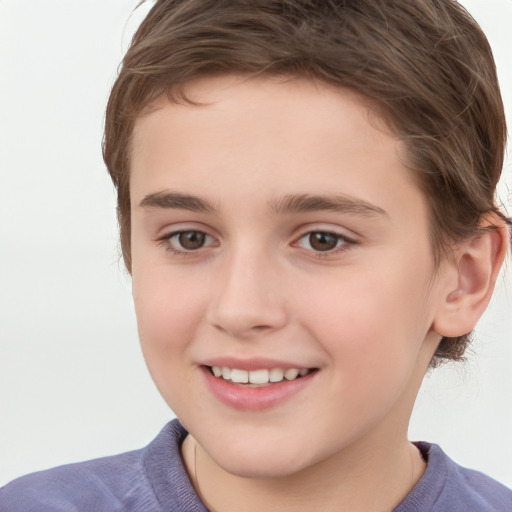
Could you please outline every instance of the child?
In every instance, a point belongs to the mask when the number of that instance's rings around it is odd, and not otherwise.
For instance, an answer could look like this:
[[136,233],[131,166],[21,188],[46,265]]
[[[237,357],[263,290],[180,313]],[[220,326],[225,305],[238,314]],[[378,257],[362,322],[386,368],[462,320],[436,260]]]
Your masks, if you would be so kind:
[[133,292],[142,347],[152,378],[177,417],[143,450],[42,472],[17,480],[0,490],[0,510],[250,511],[254,510],[385,511],[509,511],[512,506],[512,492],[482,474],[458,467],[435,444],[407,442],[407,426],[419,387],[428,367],[462,358],[472,330],[488,303],[509,242],[505,219],[493,201],[501,169],[505,142],[505,121],[492,58],[486,39],[467,13],[453,1],[315,0],[158,0],[134,37],[107,107],[104,158],[117,190],[123,257],[133,278]]

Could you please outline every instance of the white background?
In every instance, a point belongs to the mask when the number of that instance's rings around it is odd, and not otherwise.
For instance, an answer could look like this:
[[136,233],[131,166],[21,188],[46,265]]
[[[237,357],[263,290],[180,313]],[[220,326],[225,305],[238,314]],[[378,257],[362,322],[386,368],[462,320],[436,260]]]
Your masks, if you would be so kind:
[[[119,258],[115,217],[115,195],[101,159],[100,145],[105,104],[120,61],[133,32],[150,5],[131,13],[138,0],[0,0],[0,485],[26,472],[141,447],[151,440],[172,416],[149,378],[139,349],[130,292],[130,281]],[[410,438],[439,442],[448,454],[458,462],[483,471],[512,487],[512,277],[510,269],[500,280],[495,299],[478,330],[478,340],[468,363],[436,370],[424,381],[410,429]],[[512,122],[512,0],[467,0],[463,2],[482,25],[494,48],[510,126]],[[500,194],[511,215],[512,170],[509,158]]]

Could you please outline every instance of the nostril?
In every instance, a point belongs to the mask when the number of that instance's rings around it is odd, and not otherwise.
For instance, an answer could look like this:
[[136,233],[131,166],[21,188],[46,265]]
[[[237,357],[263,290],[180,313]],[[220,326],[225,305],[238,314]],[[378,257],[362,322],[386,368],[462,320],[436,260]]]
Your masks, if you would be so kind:
[[233,321],[229,322],[226,321],[222,323],[220,322],[214,323],[214,327],[219,331],[223,333],[232,335],[238,337],[244,337],[249,336],[252,334],[261,333],[272,330],[272,326],[263,324],[251,325],[249,321],[244,324],[242,322],[238,323]]

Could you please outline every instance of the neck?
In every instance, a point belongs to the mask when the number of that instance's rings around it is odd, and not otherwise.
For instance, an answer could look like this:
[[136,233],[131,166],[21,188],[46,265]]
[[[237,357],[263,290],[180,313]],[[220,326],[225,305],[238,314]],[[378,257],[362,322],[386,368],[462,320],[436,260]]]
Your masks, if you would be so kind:
[[183,446],[183,454],[186,466],[197,493],[212,512],[254,512],[267,509],[287,512],[308,510],[365,512],[372,511],[378,512],[391,510],[401,502],[414,486],[424,472],[425,464],[417,448],[408,442],[405,436],[395,437],[394,442],[372,448],[355,445],[313,466],[292,475],[275,478],[246,478],[230,474],[218,466],[192,437],[188,435]]

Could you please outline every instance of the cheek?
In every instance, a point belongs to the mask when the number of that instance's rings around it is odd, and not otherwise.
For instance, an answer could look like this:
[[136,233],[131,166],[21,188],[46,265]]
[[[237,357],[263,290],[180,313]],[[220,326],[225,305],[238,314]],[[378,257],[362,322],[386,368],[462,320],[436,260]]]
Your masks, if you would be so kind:
[[149,369],[153,373],[161,366],[178,366],[179,362],[185,359],[185,351],[204,316],[204,290],[196,290],[191,281],[169,268],[163,270],[154,265],[144,269],[134,268],[133,277],[133,295],[137,318],[140,341]]
[[[186,408],[188,403],[198,400],[195,396],[191,380],[189,348],[204,315],[204,291],[197,291],[190,281],[168,267],[160,267],[156,264],[133,269],[133,295],[136,312],[140,343],[146,364],[154,382],[160,393],[172,410],[177,414]],[[183,393],[184,389],[190,390],[185,397]]]
[[328,297],[310,297],[309,304],[316,304],[314,309],[304,307],[302,313],[304,322],[308,322],[308,329],[322,346],[329,358],[331,371],[327,372],[330,403],[336,403],[340,406],[333,409],[334,420],[328,430],[334,437],[341,426],[355,436],[362,430],[370,428],[393,411],[400,415],[410,406],[408,389],[413,389],[416,376],[423,371],[420,355],[423,346],[426,321],[420,326],[417,319],[424,316],[423,310],[424,302],[420,293],[406,293],[410,286],[407,280],[394,280],[384,283],[375,273],[364,278],[344,279],[343,285],[330,287]]
[[[299,316],[330,356],[334,364],[344,369],[336,375],[342,380],[348,375],[359,375],[360,381],[369,382],[374,378],[388,378],[386,382],[393,381],[392,371],[406,372],[414,365],[429,327],[429,306],[427,296],[427,276],[399,264],[392,268],[376,264],[372,267],[366,266],[363,272],[352,269],[341,276],[332,278],[321,286],[308,285],[308,292],[297,290],[295,296],[309,298],[301,306]],[[367,378],[361,380],[363,373]]]

